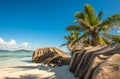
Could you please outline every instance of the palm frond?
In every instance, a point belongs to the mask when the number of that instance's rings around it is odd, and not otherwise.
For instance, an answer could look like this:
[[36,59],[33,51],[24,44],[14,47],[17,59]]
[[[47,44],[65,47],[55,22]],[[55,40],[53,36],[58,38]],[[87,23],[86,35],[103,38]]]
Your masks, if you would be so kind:
[[98,20],[101,21],[102,20],[103,12],[104,11],[102,11],[98,13]]
[[72,32],[70,33],[72,38],[77,39],[80,34],[80,32]]
[[75,18],[80,19],[86,19],[84,18],[85,16],[83,12],[82,12],[76,12],[75,14]]
[[87,4],[86,4],[84,8],[84,11],[86,15],[88,15],[90,25],[93,26],[97,25],[98,23],[98,21],[94,13],[94,9],[91,7],[93,6],[91,6]]
[[113,26],[109,25],[105,25],[107,26],[99,27],[98,29],[99,33],[101,31],[107,31],[111,30],[111,27]]
[[97,39],[98,45],[105,45],[106,43],[104,39],[100,36],[98,36],[98,41]]
[[112,40],[111,41],[111,42],[118,43],[120,43],[120,34],[113,35],[108,33],[104,33],[104,36]]
[[76,44],[74,43],[76,43],[82,39],[86,39],[90,33],[88,32],[85,33],[77,39],[70,45],[72,46]]
[[113,35],[112,40],[112,41],[116,43],[120,43],[120,35]]
[[77,20],[74,21],[76,22],[80,22],[80,24],[81,24],[83,28],[90,29],[91,26],[88,22],[81,19]]
[[108,18],[99,25],[99,27],[102,27],[108,25],[113,25],[117,23],[118,24],[120,24],[120,14],[116,14]]
[[68,35],[69,36],[64,36],[64,39],[69,40],[72,38]]
[[105,44],[110,45],[111,43],[112,42],[104,37],[102,37],[105,43]]
[[60,45],[60,47],[62,47],[68,45],[68,43],[67,43]]
[[102,35],[108,39],[114,38],[113,37],[113,35],[109,33],[105,32],[101,33],[104,34]]
[[67,25],[66,31],[81,31],[82,29],[80,26],[76,25],[69,25],[68,27]]

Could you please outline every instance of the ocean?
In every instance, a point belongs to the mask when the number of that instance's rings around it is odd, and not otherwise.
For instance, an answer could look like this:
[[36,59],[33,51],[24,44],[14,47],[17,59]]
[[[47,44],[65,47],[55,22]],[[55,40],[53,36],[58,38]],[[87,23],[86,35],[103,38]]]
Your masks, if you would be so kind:
[[32,63],[32,56],[33,52],[0,52],[0,68],[8,67],[14,65],[20,64],[21,62],[21,64],[25,62]]
[[[0,68],[4,68],[17,65],[27,62],[28,63],[32,63],[32,58],[33,52],[0,52]],[[65,52],[69,55],[70,55],[70,52]]]

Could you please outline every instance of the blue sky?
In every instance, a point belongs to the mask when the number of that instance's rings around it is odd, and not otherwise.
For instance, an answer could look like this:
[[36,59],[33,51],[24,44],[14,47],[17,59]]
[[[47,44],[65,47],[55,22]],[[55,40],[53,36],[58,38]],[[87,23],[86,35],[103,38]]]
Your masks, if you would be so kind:
[[[84,4],[91,4],[95,9],[96,13],[97,13],[102,10],[104,11],[104,18],[105,18],[112,15],[116,13],[120,13],[120,7],[119,0],[96,0],[0,0],[0,38],[5,42],[10,42],[10,39],[14,40],[17,44],[21,44],[27,42],[32,47],[30,48],[39,47],[53,46],[58,47],[62,44],[66,42],[65,41],[62,37],[67,34],[68,34],[65,30],[66,26],[67,26],[74,23],[73,21],[75,20],[74,16],[74,12],[83,10]],[[62,47],[63,50],[67,51],[66,47]],[[116,32],[115,30],[114,33]]]

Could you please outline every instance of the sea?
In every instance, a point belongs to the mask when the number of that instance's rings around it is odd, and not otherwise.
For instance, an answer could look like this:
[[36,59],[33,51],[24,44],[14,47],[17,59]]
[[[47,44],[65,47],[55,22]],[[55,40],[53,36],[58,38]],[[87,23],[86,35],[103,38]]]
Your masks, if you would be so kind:
[[[26,63],[27,62],[28,63],[32,63],[32,58],[33,52],[0,52],[0,69],[3,68],[4,68],[16,65]],[[70,55],[70,52],[65,52],[69,55]]]
[[21,64],[25,62],[32,63],[32,56],[33,52],[0,52],[0,68],[3,68],[8,67],[14,65],[20,64],[21,62]]

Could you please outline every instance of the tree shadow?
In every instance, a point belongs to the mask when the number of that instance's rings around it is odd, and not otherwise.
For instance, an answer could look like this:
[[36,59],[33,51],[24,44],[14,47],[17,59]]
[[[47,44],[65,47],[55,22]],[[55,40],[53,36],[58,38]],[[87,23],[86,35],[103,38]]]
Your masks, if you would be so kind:
[[[20,71],[30,70],[35,69],[42,70],[54,73],[54,74],[51,75],[43,78],[43,74],[44,75],[48,73],[39,73],[33,74],[23,75],[21,76],[20,74],[20,78],[15,78],[5,77],[5,79],[73,79],[71,78],[75,79],[73,78],[74,76],[73,77],[72,73],[69,72],[68,66],[58,67],[51,67],[43,65],[39,65],[35,66],[20,66],[12,67],[10,68],[15,68],[16,70],[16,68],[20,69]],[[71,75],[69,75],[70,73]],[[33,71],[34,73],[34,70]]]
[[22,70],[22,71],[27,70],[38,69],[40,67],[38,66],[18,66],[14,67],[9,67],[12,68],[18,68]]
[[37,79],[39,78],[35,76],[37,75],[27,75],[23,76],[20,76],[20,78],[9,77],[5,77],[5,79]]
[[23,75],[18,78],[12,77],[6,77],[3,79],[56,79],[52,77],[54,76],[43,77],[45,78],[43,78],[37,75]]
[[54,78],[50,78],[50,77],[44,79],[79,79],[74,77],[74,76],[69,70],[68,66],[56,67],[50,67],[42,65],[39,65],[39,70],[45,70],[50,72],[54,72],[55,74],[54,73]]

